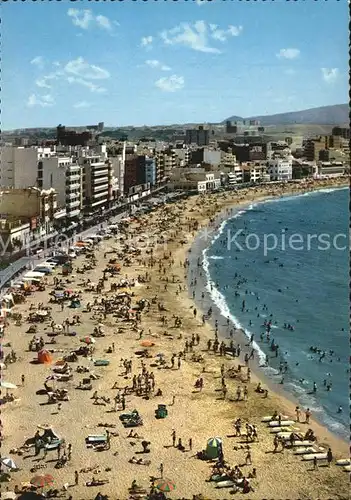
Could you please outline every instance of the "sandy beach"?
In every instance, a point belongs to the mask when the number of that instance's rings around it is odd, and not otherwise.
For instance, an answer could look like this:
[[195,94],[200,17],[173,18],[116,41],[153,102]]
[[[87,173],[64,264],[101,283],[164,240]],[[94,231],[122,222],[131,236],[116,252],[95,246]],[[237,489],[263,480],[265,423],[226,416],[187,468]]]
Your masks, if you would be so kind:
[[[260,500],[264,498],[279,499],[345,499],[349,497],[349,475],[334,460],[349,457],[349,446],[311,418],[310,423],[293,423],[297,433],[313,428],[319,446],[333,451],[331,467],[322,459],[315,470],[313,461],[303,461],[294,448],[280,446],[274,453],[273,435],[261,418],[277,413],[295,420],[295,403],[269,387],[268,397],[255,391],[257,384],[267,387],[256,365],[248,363],[253,373],[249,382],[243,358],[247,351],[243,344],[240,358],[208,350],[208,340],[215,341],[213,323],[201,320],[204,313],[193,301],[189,291],[186,260],[195,236],[201,228],[219,225],[218,213],[224,216],[231,207],[289,193],[346,184],[345,179],[302,185],[273,186],[194,197],[158,209],[131,222],[123,234],[104,240],[93,248],[93,258],[89,259],[83,254],[73,261],[73,273],[66,277],[62,276],[61,267],[46,279],[45,290],[32,293],[12,309],[23,316],[21,327],[10,317],[3,339],[5,356],[13,349],[18,359],[2,370],[2,379],[18,385],[13,391],[16,400],[2,405],[2,458],[11,456],[19,470],[11,473],[11,481],[1,483],[1,492],[28,481],[36,474],[51,474],[62,498],[92,499],[100,492],[112,499],[132,499],[130,489],[133,479],[140,488],[132,498],[145,498],[143,490],[150,491],[150,477],[171,479],[177,488],[166,495],[172,498],[191,498],[199,494],[208,499],[226,499],[233,488],[218,489],[215,482],[209,481],[214,463],[196,458],[196,453],[205,449],[209,438],[218,437],[222,440],[224,460],[232,468],[238,465],[245,478],[256,468],[257,476],[249,479],[252,490],[246,496],[240,487],[235,496]],[[44,383],[63,358],[84,345],[81,339],[95,332],[103,332],[94,336],[93,352],[78,356],[78,362],[68,362],[72,375],[67,381],[51,380],[46,383],[55,389],[67,389],[69,400],[48,404]],[[39,427],[50,426],[66,443],[60,450],[61,456],[71,449],[71,455],[64,467],[56,468],[58,450],[35,456],[33,447],[20,449],[27,439],[34,437]],[[43,337],[45,349],[52,350],[52,364],[34,363],[38,353],[27,350],[34,333],[26,333],[31,324],[26,321],[30,308],[36,309],[39,303],[49,307],[51,319],[37,325],[37,337]],[[69,308],[70,300],[48,303],[56,289],[74,291],[80,297],[80,308]],[[235,436],[233,422],[239,418],[242,422],[242,435],[247,422],[256,426],[258,439],[247,442],[243,436]],[[139,412],[143,425],[127,429],[121,424],[120,415],[135,409]],[[109,429],[109,446],[94,449],[84,441],[88,435],[102,434]],[[47,336],[52,330],[50,323],[62,325],[68,318],[72,323],[76,315],[80,321],[54,337]],[[121,266],[120,273],[112,276],[104,271],[110,259],[116,259]],[[78,383],[93,374],[91,391],[77,389]],[[167,406],[168,416],[155,419],[155,411],[160,403]],[[247,387],[247,399],[237,400],[237,389]],[[108,366],[93,366],[96,359],[108,360]],[[85,486],[93,479],[107,482],[96,486]],[[92,262],[92,269],[76,272],[88,262]],[[149,442],[149,452],[143,453],[142,440]],[[241,373],[231,376],[240,363],[243,367]],[[143,460],[144,464],[130,463],[132,457]],[[90,371],[78,373],[77,366],[85,366]],[[194,388],[198,379],[203,380],[203,388]],[[224,397],[221,369],[227,392]],[[139,437],[127,437],[132,429]],[[122,286],[124,278],[131,286]],[[132,361],[130,370],[124,361]],[[175,447],[171,439],[175,430]],[[305,421],[303,408],[300,421]],[[53,337],[56,344],[47,344]],[[182,446],[177,448],[180,437]]]

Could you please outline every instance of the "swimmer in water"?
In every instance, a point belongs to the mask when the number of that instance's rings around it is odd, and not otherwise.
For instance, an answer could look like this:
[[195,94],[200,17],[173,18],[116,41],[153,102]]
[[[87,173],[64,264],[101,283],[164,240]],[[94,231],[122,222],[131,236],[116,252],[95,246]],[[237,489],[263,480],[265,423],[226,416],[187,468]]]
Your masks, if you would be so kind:
[[343,409],[342,410],[342,406],[339,406],[337,413],[342,413]]

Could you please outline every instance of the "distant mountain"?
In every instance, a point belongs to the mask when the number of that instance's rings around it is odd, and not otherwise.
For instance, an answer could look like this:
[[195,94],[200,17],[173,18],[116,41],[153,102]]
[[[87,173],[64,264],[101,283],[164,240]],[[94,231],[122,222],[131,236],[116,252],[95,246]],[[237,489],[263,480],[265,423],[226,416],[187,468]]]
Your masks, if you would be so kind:
[[350,110],[348,104],[340,104],[335,105],[312,108],[300,111],[283,113],[271,115],[256,116],[247,118],[242,118],[235,116],[229,117],[224,121],[236,121],[254,119],[259,120],[263,126],[276,125],[308,124],[339,125],[349,123],[349,114]]

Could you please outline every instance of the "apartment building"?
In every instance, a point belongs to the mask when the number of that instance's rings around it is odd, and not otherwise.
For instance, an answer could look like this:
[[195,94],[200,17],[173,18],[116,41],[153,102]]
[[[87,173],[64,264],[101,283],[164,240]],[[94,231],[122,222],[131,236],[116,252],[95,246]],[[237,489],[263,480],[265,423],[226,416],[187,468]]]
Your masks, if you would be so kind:
[[318,161],[320,156],[320,151],[328,149],[329,145],[329,141],[328,136],[318,136],[320,137],[307,139],[304,143],[304,156],[307,161]]
[[175,154],[178,161],[178,166],[184,167],[189,165],[191,160],[191,150],[188,148],[179,147],[174,149]]
[[200,126],[196,129],[190,129],[186,130],[185,139],[186,144],[196,144],[199,146],[204,146],[209,145],[210,137],[210,131],[202,126]]
[[191,164],[198,164],[205,163],[213,165],[217,167],[221,164],[221,152],[220,150],[205,148],[200,148],[192,151],[191,156]]
[[292,179],[292,167],[293,157],[291,156],[284,159],[279,158],[277,159],[273,159],[269,160],[267,168],[267,172],[269,175],[271,181],[287,181]]
[[199,193],[204,193],[215,190],[220,187],[221,183],[220,172],[207,172],[202,168],[191,168],[179,168],[173,170],[171,177],[171,185],[176,189],[181,189],[185,190],[196,191]]
[[332,135],[335,136],[339,136],[347,140],[350,140],[350,128],[348,127],[341,127],[337,126],[332,129]]
[[241,165],[243,170],[243,181],[244,183],[249,182],[253,183],[260,182],[267,179],[266,172],[266,167],[265,163],[256,162],[252,163],[248,162]]
[[343,175],[345,175],[346,171],[345,165],[341,162],[326,162],[322,161],[317,163],[317,171],[315,177],[320,178],[326,178],[339,177]]
[[29,147],[18,147],[11,145],[6,145],[1,148],[0,179],[0,186],[5,188],[9,187],[19,189],[25,188],[29,186],[36,186],[37,182],[37,165],[39,160],[43,158],[49,158],[55,155],[56,153],[55,147],[39,147],[35,146]]
[[109,149],[109,153],[108,157],[111,164],[112,174],[116,181],[117,191],[117,198],[123,196],[124,190],[125,165],[126,153],[126,144],[124,141],[123,144],[116,145]]
[[169,178],[173,170],[177,165],[176,155],[175,151],[157,151],[155,156],[156,174],[156,184],[161,183],[165,178]]
[[4,226],[4,221],[11,222],[13,227],[20,227],[15,221],[21,221],[26,224],[29,224],[30,229],[38,229],[40,235],[49,234],[53,229],[54,216],[57,210],[57,192],[53,189],[44,190],[33,187],[24,189],[7,189],[0,192],[0,212]]
[[154,186],[156,183],[156,165],[155,160],[154,158],[146,157],[145,160],[145,182],[146,184],[150,184],[150,186]]
[[92,152],[83,150],[82,155],[78,157],[78,163],[82,166],[83,184],[83,207],[84,211],[89,213],[98,211],[108,207],[113,198],[113,193],[112,189],[113,183],[112,166],[110,161],[106,159],[104,155],[92,154]]

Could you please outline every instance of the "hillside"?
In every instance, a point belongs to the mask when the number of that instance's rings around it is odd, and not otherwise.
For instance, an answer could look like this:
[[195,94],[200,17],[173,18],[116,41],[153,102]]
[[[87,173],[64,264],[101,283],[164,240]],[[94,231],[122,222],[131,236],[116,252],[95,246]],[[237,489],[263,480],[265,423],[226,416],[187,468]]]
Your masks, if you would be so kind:
[[300,124],[304,125],[313,124],[338,125],[349,123],[349,104],[337,104],[339,105],[326,106],[308,109],[295,112],[291,112],[268,115],[257,116],[239,119],[237,116],[228,117],[224,122],[228,120],[233,121],[245,119],[255,119],[260,121],[263,126],[276,125],[285,125]]

